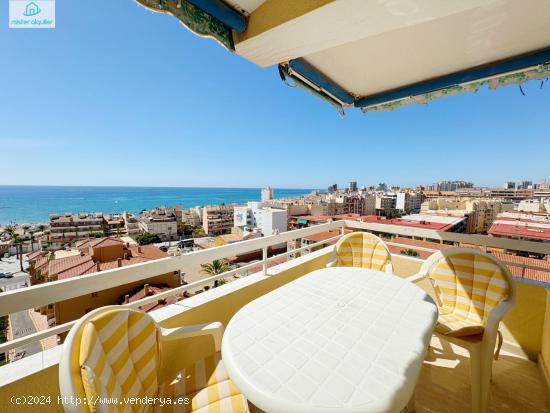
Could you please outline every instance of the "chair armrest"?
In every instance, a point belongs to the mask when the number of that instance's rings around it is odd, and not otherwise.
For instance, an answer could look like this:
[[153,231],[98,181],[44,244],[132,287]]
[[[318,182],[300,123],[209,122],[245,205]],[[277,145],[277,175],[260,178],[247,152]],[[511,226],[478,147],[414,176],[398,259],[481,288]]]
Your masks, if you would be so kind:
[[421,273],[418,273],[411,276],[404,278],[406,281],[414,283],[415,282],[423,279],[426,278],[426,275]]
[[174,328],[161,328],[161,335],[163,340],[171,341],[207,335],[211,335],[214,341],[215,350],[216,352],[221,351],[221,344],[223,332],[223,324],[220,322],[213,322],[211,323],[199,324]]

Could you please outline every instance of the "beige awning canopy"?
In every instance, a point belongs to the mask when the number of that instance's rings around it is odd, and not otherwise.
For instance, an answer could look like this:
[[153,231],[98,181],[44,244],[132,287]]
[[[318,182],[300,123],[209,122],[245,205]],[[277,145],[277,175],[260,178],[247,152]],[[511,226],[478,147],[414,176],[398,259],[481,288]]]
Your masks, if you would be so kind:
[[550,72],[550,3],[546,0],[473,0],[450,1],[430,0],[225,0],[136,0],[152,9],[171,13],[200,35],[214,37],[229,49],[261,67],[278,65],[283,78],[293,80],[340,107],[354,106],[367,110],[393,109],[409,103],[423,103],[438,97],[474,90],[485,84],[492,87],[534,79],[545,79]]

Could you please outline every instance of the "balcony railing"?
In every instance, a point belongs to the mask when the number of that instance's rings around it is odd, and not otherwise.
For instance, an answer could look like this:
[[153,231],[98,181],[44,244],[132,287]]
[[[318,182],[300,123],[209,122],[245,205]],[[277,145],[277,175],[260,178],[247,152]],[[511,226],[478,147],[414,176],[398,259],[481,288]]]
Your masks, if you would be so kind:
[[[291,231],[280,234],[160,259],[150,262],[137,264],[68,279],[51,282],[10,291],[0,294],[0,316],[9,314],[97,292],[100,285],[103,290],[147,279],[158,275],[176,271],[187,273],[196,272],[200,265],[208,262],[254,251],[262,250],[262,257],[261,261],[239,267],[222,274],[202,279],[125,305],[134,308],[172,296],[200,288],[213,282],[261,265],[263,274],[268,275],[268,263],[283,257],[296,257],[300,252],[308,251],[338,239],[345,229],[369,231],[387,236],[403,236],[430,240],[442,243],[464,244],[518,251],[550,256],[550,243],[540,243],[477,235],[443,232],[391,225],[342,220]],[[268,257],[268,248],[279,244],[335,229],[340,230],[340,235],[295,249],[273,257]],[[42,339],[68,331],[77,322],[75,320],[4,343],[0,345],[0,352],[5,352]],[[388,244],[406,249],[410,248],[421,251],[436,252],[436,249],[397,243],[389,240]],[[524,269],[533,269],[549,272],[548,268],[518,263],[510,260],[506,264]],[[532,283],[537,281],[525,280]]]

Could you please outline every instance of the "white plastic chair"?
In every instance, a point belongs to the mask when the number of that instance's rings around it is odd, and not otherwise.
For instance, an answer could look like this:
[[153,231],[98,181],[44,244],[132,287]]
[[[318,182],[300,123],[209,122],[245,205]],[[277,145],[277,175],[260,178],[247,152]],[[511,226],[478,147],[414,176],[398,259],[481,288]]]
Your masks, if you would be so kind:
[[[221,410],[235,413],[249,411],[247,401],[230,380],[222,364],[220,355],[223,326],[219,322],[174,328],[161,328],[147,313],[119,306],[106,306],[93,311],[84,316],[71,329],[64,343],[59,368],[60,393],[63,398],[65,413],[87,413],[91,411],[89,403],[85,405],[84,400],[118,399],[122,402],[114,406],[100,402],[94,405],[96,412],[125,412],[140,407],[133,405],[126,405],[123,401],[131,398],[188,399],[190,405],[179,403],[171,408],[179,412]],[[194,365],[179,370],[178,360],[166,359],[167,343],[204,335],[210,335],[214,342],[215,353],[207,358],[196,361]],[[140,411],[156,411],[160,407],[155,404],[143,406]],[[80,400],[81,405],[70,401]],[[170,372],[174,368],[180,372]]]
[[[504,315],[515,303],[515,286],[510,272],[506,266],[496,258],[477,249],[469,248],[450,248],[433,254],[423,264],[418,274],[406,279],[413,282],[426,278],[430,280],[435,291],[440,315],[435,331],[438,337],[468,350],[470,355],[472,398],[472,412],[477,413],[485,412],[488,405],[493,358],[497,360],[503,338],[497,328]],[[496,337],[499,336],[499,344],[495,354]],[[462,309],[462,307],[468,306],[468,312]],[[454,299],[455,309],[451,308]],[[455,291],[454,298],[451,291]]]
[[367,232],[353,232],[343,236],[336,244],[331,257],[326,267],[348,266],[372,269],[386,272],[392,275],[393,271],[391,260],[391,254],[385,242],[374,234]]

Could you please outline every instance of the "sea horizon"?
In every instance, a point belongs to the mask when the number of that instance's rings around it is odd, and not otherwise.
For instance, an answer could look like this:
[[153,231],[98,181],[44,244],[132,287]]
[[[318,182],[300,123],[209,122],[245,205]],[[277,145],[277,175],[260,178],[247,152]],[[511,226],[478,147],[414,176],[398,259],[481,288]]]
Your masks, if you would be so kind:
[[[108,214],[119,213],[126,211],[137,214],[143,210],[165,205],[171,206],[178,204],[185,208],[198,206],[240,203],[251,201],[259,201],[261,196],[261,188],[215,187],[104,186],[41,185],[0,185],[0,224],[36,224],[49,222],[49,215],[53,213],[61,214],[69,212],[75,213],[86,212],[100,212]],[[316,189],[292,188],[273,188],[275,198],[299,197],[307,194]]]

